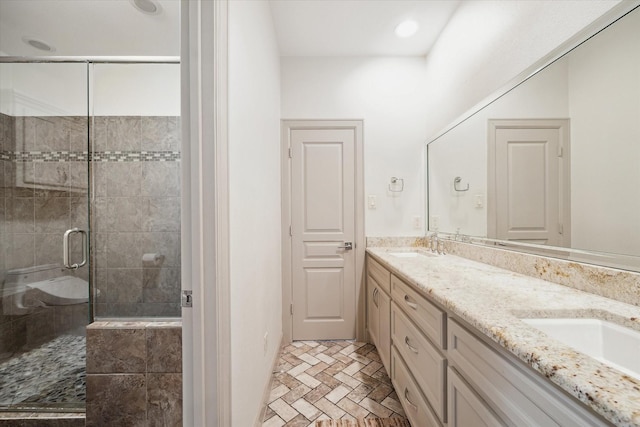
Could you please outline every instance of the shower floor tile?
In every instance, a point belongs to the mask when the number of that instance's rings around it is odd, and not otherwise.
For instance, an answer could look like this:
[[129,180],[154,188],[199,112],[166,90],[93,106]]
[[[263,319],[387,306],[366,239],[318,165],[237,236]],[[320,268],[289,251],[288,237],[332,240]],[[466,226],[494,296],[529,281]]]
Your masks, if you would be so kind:
[[282,426],[313,427],[318,420],[334,419],[390,418],[399,417],[405,419],[401,405],[374,345],[350,341],[301,341],[292,343],[282,348],[278,363],[272,377],[272,386],[266,413],[263,422],[263,427]]
[[40,346],[18,354],[0,363],[0,407],[17,406],[37,407],[41,406],[45,407],[57,404],[65,404],[72,407],[76,406],[83,407],[86,399],[86,376],[85,371],[86,349],[86,341],[84,336],[62,335]]

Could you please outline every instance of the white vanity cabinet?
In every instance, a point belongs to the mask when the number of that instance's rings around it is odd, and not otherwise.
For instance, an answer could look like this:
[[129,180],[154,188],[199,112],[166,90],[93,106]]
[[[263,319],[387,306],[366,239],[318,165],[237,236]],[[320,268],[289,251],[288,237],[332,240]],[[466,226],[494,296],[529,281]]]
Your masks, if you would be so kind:
[[390,319],[390,308],[391,304],[390,293],[391,273],[376,261],[368,256],[367,265],[367,322],[369,335],[371,340],[376,347],[382,362],[387,372],[390,372],[391,344],[390,328],[391,324]]
[[[512,355],[487,343],[476,334],[454,319],[448,318],[449,341],[448,346],[448,362],[450,366],[449,385],[449,414],[452,421],[451,425],[472,425],[455,421],[469,416],[473,412],[468,408],[473,407],[479,419],[487,419],[488,414],[495,414],[496,419],[500,419],[502,423],[495,425],[530,426],[561,426],[565,427],[602,426],[610,425],[592,413],[585,407],[574,401],[538,375],[524,366]],[[475,403],[468,406],[465,401]],[[479,420],[477,425],[483,425]],[[481,405],[486,411],[480,409]]]
[[457,373],[454,369],[448,368],[448,403],[449,427],[486,427],[503,426],[505,425],[471,388]]
[[405,413],[412,426],[423,427],[440,427],[441,424],[423,395],[420,387],[410,373],[409,369],[403,361],[395,347],[392,350],[391,368],[390,375],[392,379],[393,385],[405,411]]
[[431,299],[396,271],[392,274],[379,262],[368,256],[367,268],[369,333],[380,354],[411,425],[422,427],[529,426],[598,427],[611,425],[584,405],[566,394],[514,356],[458,317],[454,310],[448,310]]
[[[445,327],[446,321],[446,314],[419,294],[396,276],[392,275],[391,283],[392,289],[391,332],[393,348],[400,355],[396,364],[403,365],[411,374],[425,402],[440,423],[447,423],[446,390],[446,374],[447,360],[443,353],[445,349],[446,339]],[[392,382],[397,380],[392,370]],[[404,399],[405,404],[412,408],[408,400]],[[399,397],[402,401],[404,397],[399,393]]]

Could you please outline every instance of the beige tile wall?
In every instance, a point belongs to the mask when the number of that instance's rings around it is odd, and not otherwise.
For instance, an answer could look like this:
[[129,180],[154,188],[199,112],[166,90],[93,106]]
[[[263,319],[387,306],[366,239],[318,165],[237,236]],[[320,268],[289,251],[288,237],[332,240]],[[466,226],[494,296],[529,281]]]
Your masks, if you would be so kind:
[[86,427],[125,426],[182,426],[182,331],[180,322],[95,322],[87,327],[87,402]]

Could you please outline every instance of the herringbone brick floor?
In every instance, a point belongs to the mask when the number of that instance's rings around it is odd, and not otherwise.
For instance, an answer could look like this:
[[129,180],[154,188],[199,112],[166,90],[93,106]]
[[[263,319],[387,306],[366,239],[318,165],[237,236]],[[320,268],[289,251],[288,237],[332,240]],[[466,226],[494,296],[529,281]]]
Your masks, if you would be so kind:
[[272,380],[272,388],[264,420],[263,427],[303,427],[314,426],[316,420],[331,419],[348,419],[405,417],[403,410],[389,378],[381,362],[375,346],[370,344],[350,341],[299,341],[283,347]]

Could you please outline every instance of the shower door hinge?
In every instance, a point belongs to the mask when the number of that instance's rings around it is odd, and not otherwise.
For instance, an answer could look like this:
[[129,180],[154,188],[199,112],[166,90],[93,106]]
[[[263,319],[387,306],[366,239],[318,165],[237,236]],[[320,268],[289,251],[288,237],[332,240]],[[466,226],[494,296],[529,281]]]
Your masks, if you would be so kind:
[[193,299],[192,290],[183,290],[181,296],[181,307],[186,308],[192,308],[193,304]]

